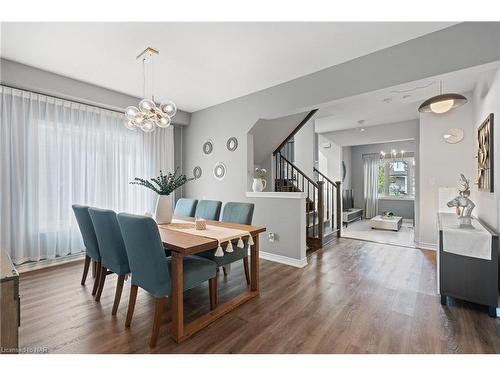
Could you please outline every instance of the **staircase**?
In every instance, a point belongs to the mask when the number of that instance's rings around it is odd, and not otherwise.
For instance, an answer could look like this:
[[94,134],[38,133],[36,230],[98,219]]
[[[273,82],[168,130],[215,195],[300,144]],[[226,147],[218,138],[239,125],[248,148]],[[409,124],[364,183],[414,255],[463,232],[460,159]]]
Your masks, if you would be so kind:
[[341,182],[334,182],[318,170],[313,167],[314,179],[310,178],[307,174],[300,170],[292,161],[294,153],[293,137],[311,118],[317,110],[312,110],[297,127],[280,145],[273,153],[274,161],[274,190],[278,192],[303,192],[307,194],[306,201],[306,230],[307,246],[308,250],[315,250],[320,248],[335,237],[339,237],[342,223],[341,212],[342,214],[341,201]]

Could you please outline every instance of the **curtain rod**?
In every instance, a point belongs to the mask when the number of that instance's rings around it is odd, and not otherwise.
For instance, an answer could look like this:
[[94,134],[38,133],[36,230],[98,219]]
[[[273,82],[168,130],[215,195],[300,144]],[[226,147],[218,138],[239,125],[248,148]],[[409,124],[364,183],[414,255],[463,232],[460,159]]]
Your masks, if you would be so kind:
[[120,111],[121,110],[112,109],[108,107],[100,106],[95,104],[91,104],[87,102],[77,101],[79,100],[70,99],[41,92],[29,89],[27,89],[10,85],[2,83],[1,82],[1,86],[9,88],[33,93],[35,94],[44,96],[60,100],[72,102],[78,104],[89,106],[117,113],[124,114],[124,110]]
[[[381,157],[381,159],[401,159],[400,153],[399,151],[395,157],[392,156],[390,152],[389,152],[387,153],[386,153],[385,157]],[[380,153],[366,153],[362,154],[362,157],[367,156],[376,156],[380,157],[381,156]],[[414,152],[406,152],[405,150],[403,158],[408,157],[414,157]]]

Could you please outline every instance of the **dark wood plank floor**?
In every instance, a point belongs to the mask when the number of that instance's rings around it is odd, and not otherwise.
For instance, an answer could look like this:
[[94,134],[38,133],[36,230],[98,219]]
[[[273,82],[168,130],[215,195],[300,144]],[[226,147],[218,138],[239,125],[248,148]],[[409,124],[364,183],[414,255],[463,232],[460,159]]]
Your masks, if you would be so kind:
[[[309,266],[299,269],[267,261],[261,261],[261,295],[217,321],[182,344],[175,344],[167,333],[169,316],[165,316],[157,346],[153,351],[148,348],[153,311],[153,300],[143,291],[139,291],[134,318],[130,329],[125,329],[124,324],[130,283],[126,283],[123,298],[116,317],[111,316],[116,276],[109,276],[100,303],[94,302],[90,295],[93,279],[89,278],[85,287],[79,285],[82,267],[80,263],[21,276],[22,324],[20,330],[20,345],[24,347],[46,347],[50,353],[326,353],[500,353],[500,319],[489,318],[482,307],[456,301],[449,307],[441,306],[436,291],[436,268],[434,252],[345,239],[339,241],[310,255]],[[224,301],[241,291],[245,286],[242,264],[233,267],[228,278],[220,274],[218,279],[220,300]],[[185,293],[186,313],[190,319],[208,310],[209,302],[207,284]]]

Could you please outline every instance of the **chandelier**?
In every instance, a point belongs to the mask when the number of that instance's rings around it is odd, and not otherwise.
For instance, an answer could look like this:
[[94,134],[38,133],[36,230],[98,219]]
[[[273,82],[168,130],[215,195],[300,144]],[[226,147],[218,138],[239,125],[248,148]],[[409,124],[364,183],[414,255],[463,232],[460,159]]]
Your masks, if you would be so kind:
[[[155,127],[166,128],[170,126],[171,122],[177,111],[176,105],[171,101],[165,101],[158,105],[155,102],[153,91],[153,57],[160,52],[148,46],[144,51],[139,54],[136,59],[142,59],[143,69],[143,99],[139,102],[138,107],[130,106],[125,109],[125,115],[127,119],[124,124],[127,129],[134,130],[138,128],[146,132],[151,132],[155,130]],[[149,84],[150,99],[146,98],[146,93],[147,89],[146,78],[148,78]]]

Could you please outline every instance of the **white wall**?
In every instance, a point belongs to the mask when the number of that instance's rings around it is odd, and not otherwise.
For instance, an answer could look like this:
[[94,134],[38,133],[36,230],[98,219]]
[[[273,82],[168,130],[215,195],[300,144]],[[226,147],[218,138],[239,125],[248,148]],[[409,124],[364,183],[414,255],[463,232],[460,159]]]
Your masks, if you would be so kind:
[[314,130],[314,121],[309,121],[295,134],[294,139],[294,164],[310,178],[314,178],[313,168],[314,164],[314,143],[315,145],[314,139],[315,135]]
[[[325,138],[321,133],[318,137],[319,148],[318,149],[319,158],[318,163],[318,169],[332,181],[341,181],[342,177],[342,171],[341,167],[342,157],[342,147],[337,144],[326,138]],[[329,145],[329,148],[324,146]]]
[[351,146],[392,142],[397,142],[407,140],[412,140],[416,139],[418,132],[418,120],[410,120],[401,122],[369,126],[362,132],[358,129],[348,129],[330,132],[320,133],[326,138],[342,146]]
[[[475,196],[476,210],[475,214],[489,226],[500,233],[500,131],[500,70],[485,76],[480,79],[473,92],[473,117],[474,131],[486,118],[490,113],[494,113],[494,164],[495,168],[494,175],[494,193],[478,191],[477,185],[472,185]],[[474,141],[474,155],[477,150],[476,144]],[[476,170],[476,160],[474,160],[474,173]],[[475,173],[473,179],[477,176]]]
[[[420,200],[417,228],[415,235],[416,241],[422,248],[436,249],[438,242],[437,220],[438,202],[438,188],[443,187],[453,188],[458,186],[461,172],[474,182],[473,164],[474,160],[474,135],[473,106],[470,102],[466,105],[454,109],[444,114],[421,113],[420,118],[419,172],[420,176],[419,182]],[[457,144],[449,144],[444,141],[442,136],[444,132],[451,128],[462,128],[464,132],[464,140]],[[467,98],[471,99],[472,94],[465,94]]]

